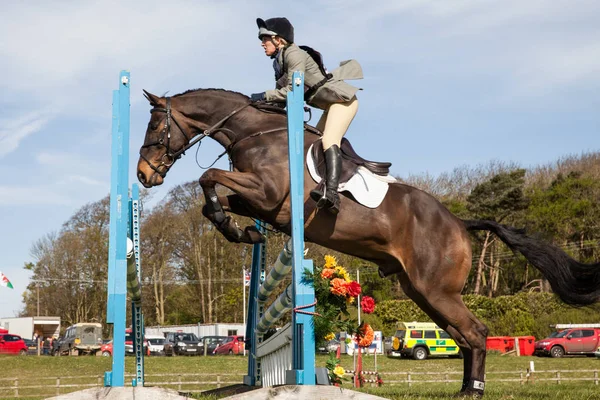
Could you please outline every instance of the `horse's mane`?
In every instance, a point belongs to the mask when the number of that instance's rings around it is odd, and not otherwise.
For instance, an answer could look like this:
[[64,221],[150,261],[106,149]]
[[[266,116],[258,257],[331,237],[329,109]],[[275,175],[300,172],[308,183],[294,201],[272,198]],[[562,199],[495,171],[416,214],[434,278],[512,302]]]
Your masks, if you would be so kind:
[[186,95],[199,94],[207,92],[221,92],[226,94],[230,94],[238,96],[242,96],[245,99],[249,99],[249,97],[239,92],[237,92],[220,88],[208,88],[204,89],[202,88],[199,88],[195,89],[191,89],[173,96],[171,97],[177,97]]
[[[220,88],[199,88],[197,89],[191,89],[173,96],[171,97],[178,97],[186,95],[203,94],[207,92],[218,92],[232,95],[241,97],[246,100],[249,100],[249,97],[239,92],[237,92]],[[265,113],[278,114],[286,115],[286,110],[279,106],[275,105],[271,103],[257,102],[259,103],[251,103],[251,106]]]

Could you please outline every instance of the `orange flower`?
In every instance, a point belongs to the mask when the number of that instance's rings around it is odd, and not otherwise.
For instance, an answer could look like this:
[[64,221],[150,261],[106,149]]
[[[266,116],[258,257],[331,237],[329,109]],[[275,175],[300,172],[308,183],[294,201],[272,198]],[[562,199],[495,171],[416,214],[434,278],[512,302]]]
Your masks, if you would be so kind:
[[361,347],[369,347],[372,343],[374,339],[374,332],[372,328],[369,324],[364,324],[359,330],[357,335],[358,345]]
[[332,294],[339,296],[345,296],[347,293],[347,288],[345,280],[340,278],[335,278],[331,280],[330,284],[331,286],[330,290]]
[[321,277],[324,279],[330,279],[335,273],[335,269],[328,268],[324,268],[321,273]]

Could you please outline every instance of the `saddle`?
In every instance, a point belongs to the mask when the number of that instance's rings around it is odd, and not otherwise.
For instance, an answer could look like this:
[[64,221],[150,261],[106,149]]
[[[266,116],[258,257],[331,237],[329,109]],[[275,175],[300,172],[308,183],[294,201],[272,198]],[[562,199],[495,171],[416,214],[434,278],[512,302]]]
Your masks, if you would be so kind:
[[[342,164],[342,170],[339,182],[344,183],[354,176],[358,168],[362,166],[377,175],[386,176],[389,174],[389,168],[393,165],[389,162],[378,162],[366,160],[357,154],[347,139],[343,138],[341,142]],[[326,168],[325,157],[321,140],[316,140],[312,146],[312,157],[315,163],[315,167],[320,177],[326,176]]]
[[[389,168],[393,165],[389,162],[378,162],[366,160],[357,154],[347,139],[343,138],[341,142],[342,164],[342,173],[340,177],[340,183],[347,182],[356,172],[358,167],[362,166],[376,175],[385,176],[389,175]],[[312,155],[316,169],[320,176],[325,176],[325,158],[323,150],[322,141],[318,140],[312,145]],[[278,103],[256,102],[252,104],[255,108],[267,113],[273,113],[286,115],[286,110]],[[312,126],[305,123],[304,126],[307,131],[322,137],[322,132]],[[305,110],[311,110],[305,106]]]

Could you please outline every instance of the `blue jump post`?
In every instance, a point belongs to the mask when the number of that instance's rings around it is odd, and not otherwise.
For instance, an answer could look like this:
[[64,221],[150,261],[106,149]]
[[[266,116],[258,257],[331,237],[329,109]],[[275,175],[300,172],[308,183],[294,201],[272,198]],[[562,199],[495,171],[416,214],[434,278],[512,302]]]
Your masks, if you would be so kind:
[[[128,276],[127,247],[128,235],[133,243],[133,255],[137,269],[138,289],[140,272],[139,267],[139,215],[138,211],[139,191],[137,185],[133,185],[131,198],[129,194],[129,182],[128,178],[129,166],[130,101],[130,72],[121,70],[119,81],[119,89],[113,92],[112,127],[112,156],[110,202],[109,258],[108,273],[107,323],[113,324],[113,347],[112,370],[104,373],[104,386],[120,387],[124,386],[125,374],[125,342]],[[143,328],[143,317],[141,313],[140,297],[132,300],[132,324],[136,353],[136,377],[132,382],[133,386],[139,384],[143,385]]]
[[303,282],[304,269],[313,272],[313,262],[309,259],[304,259],[304,78],[303,73],[295,71],[293,75],[293,90],[288,92],[287,98],[290,188],[292,215],[292,241],[293,245],[292,272],[293,303],[296,308],[300,306],[302,310],[294,309],[292,313],[292,324],[293,328],[292,337],[292,368],[295,374],[295,383],[301,385],[315,385],[315,342],[312,315],[304,313],[314,312],[314,304],[315,300],[314,289],[311,285]]
[[[244,377],[244,384],[253,386],[260,380],[263,384],[263,371],[261,359],[257,357],[258,347],[262,342],[262,333],[265,329],[260,329],[259,319],[263,322],[267,316],[268,327],[288,307],[280,305],[273,315],[264,315],[264,301],[277,283],[281,281],[284,271],[289,271],[290,261],[292,271],[292,319],[291,370],[285,370],[285,384],[315,385],[315,349],[314,328],[311,314],[314,310],[314,290],[312,286],[303,282],[304,270],[313,271],[312,260],[304,260],[304,104],[304,92],[303,73],[295,72],[293,76],[293,89],[287,94],[289,161],[292,214],[292,234],[291,245],[292,255],[290,260],[287,245],[278,258],[268,277],[265,277],[265,266],[266,246],[262,244],[254,244],[246,337],[250,339],[250,353],[248,363],[248,375]],[[256,224],[259,229],[264,229],[260,222]]]

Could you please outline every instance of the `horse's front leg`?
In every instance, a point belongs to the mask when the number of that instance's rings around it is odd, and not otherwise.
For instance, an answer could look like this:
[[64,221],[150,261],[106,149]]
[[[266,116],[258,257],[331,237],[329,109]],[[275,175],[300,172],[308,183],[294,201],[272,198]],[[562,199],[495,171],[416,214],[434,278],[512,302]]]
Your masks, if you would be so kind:
[[[228,209],[237,214],[249,216],[250,214],[244,200],[251,205],[263,204],[267,201],[261,179],[252,173],[233,172],[214,169],[208,169],[199,180],[206,199],[206,204],[201,211],[230,242],[251,244],[264,242],[264,236],[253,226],[249,226],[242,230],[232,218],[224,212],[223,201]],[[216,192],[216,184],[220,184],[234,191],[236,195],[219,198]]]

